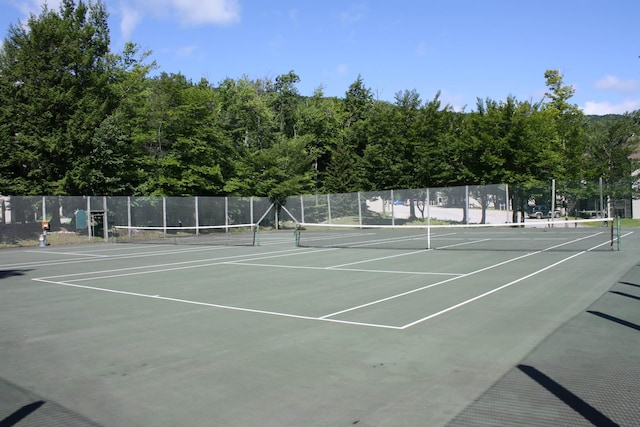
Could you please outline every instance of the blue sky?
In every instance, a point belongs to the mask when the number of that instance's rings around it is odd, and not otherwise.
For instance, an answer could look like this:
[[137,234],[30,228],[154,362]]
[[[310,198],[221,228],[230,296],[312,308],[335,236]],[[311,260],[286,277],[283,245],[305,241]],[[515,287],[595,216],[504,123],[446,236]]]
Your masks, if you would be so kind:
[[[102,0],[108,9],[113,51],[120,51],[127,40],[152,51],[161,71],[183,74],[197,83],[203,76],[215,85],[226,78],[273,78],[292,70],[302,79],[297,87],[302,95],[311,95],[319,87],[326,96],[342,97],[359,75],[378,99],[393,101],[396,92],[415,89],[424,101],[430,101],[439,90],[442,101],[458,109],[474,110],[477,98],[504,100],[511,94],[519,100],[539,101],[545,93],[544,71],[557,68],[564,74],[564,82],[576,89],[572,102],[589,114],[621,113],[640,109],[640,2],[636,0],[440,0]],[[30,12],[39,13],[43,0],[0,0],[0,34],[5,38],[8,26],[26,20]],[[57,9],[60,0],[47,0],[48,7]]]

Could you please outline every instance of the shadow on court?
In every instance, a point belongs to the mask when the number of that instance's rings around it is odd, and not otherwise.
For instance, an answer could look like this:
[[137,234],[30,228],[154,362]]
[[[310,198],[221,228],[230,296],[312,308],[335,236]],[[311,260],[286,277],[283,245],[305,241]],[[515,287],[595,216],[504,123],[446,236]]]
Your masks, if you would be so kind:
[[0,427],[26,427],[49,426],[82,427],[101,427],[100,425],[54,402],[44,399],[40,396],[10,382],[0,377]]
[[626,285],[640,288],[640,284],[631,283],[629,282],[624,282],[622,281],[618,283]]
[[640,401],[640,372],[637,368],[640,364],[640,355],[637,350],[638,334],[640,330],[640,313],[638,306],[639,294],[632,294],[640,285],[635,283],[640,274],[640,265],[633,268],[607,292],[587,309],[554,332],[525,358],[452,420],[447,426],[501,425],[537,426],[542,425],[609,426],[635,426],[640,418],[640,407],[629,403]]
[[616,426],[618,425],[602,413],[566,388],[534,367],[525,365],[518,365],[518,369],[555,396],[568,406],[594,425],[599,426]]
[[22,276],[26,274],[26,273],[31,270],[0,270],[0,279],[12,278],[13,277]]
[[22,407],[7,417],[0,421],[0,427],[11,427],[17,424],[44,405],[46,402],[39,400],[32,403],[26,405]]
[[592,314],[619,324],[636,330],[640,332],[640,325],[638,325],[634,323],[603,313],[597,311],[593,311],[589,310],[588,313]]

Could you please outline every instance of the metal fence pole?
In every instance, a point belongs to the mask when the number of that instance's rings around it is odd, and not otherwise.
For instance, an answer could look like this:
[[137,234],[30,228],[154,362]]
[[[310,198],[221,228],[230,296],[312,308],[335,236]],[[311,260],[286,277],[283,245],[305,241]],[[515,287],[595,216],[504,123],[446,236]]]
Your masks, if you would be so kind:
[[391,195],[391,213],[392,225],[395,225],[395,208],[394,210],[395,202],[394,194],[393,190],[390,191]]
[[104,242],[108,242],[108,214],[107,197],[103,195],[103,207],[104,211],[103,218],[103,236]]
[[131,202],[131,196],[127,196],[127,224],[129,228],[128,229],[128,236],[129,240],[131,239],[132,231],[130,227],[131,227],[132,223]]
[[225,196],[224,199],[224,208],[225,226],[225,231],[227,232],[229,231],[228,227],[229,223],[228,208],[228,197]]
[[507,216],[506,223],[510,223],[511,222],[510,211],[511,205],[510,207],[509,185],[505,183],[505,196],[506,204],[505,202],[506,212]]
[[87,196],[87,215],[86,213],[87,220],[88,240],[91,241],[92,239],[92,218],[93,220],[91,213],[91,196]]
[[199,197],[195,195],[194,206],[195,223],[196,229],[195,233],[197,237],[199,234]]
[[464,212],[465,224],[469,224],[469,206],[470,202],[469,197],[469,186],[465,184],[465,197]]
[[166,238],[166,234],[167,230],[166,231],[167,224],[166,205],[166,197],[162,197],[162,205],[163,213],[162,211],[163,217],[163,237]]
[[361,198],[361,194],[359,191],[357,194],[358,207],[359,217],[359,224],[361,228],[362,226],[362,217]]

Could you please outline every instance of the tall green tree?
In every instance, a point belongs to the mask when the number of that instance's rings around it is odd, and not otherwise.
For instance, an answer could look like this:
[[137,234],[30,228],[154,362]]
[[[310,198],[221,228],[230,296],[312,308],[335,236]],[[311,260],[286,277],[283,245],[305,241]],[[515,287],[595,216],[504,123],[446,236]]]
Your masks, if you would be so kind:
[[223,193],[224,180],[233,176],[234,151],[231,147],[229,137],[222,131],[218,99],[214,90],[205,79],[195,85],[180,74],[163,74],[153,79],[147,95],[140,122],[133,135],[137,145],[145,150],[148,160],[145,164],[148,179],[139,190],[142,194],[172,195],[176,196],[195,195],[219,195]]
[[110,76],[108,64],[109,44],[110,40],[105,6],[100,2],[86,4],[82,1],[63,0],[58,11],[51,10],[45,5],[39,15],[31,15],[25,25],[11,25],[0,54],[0,142],[3,160],[0,166],[1,185],[0,192],[14,194],[90,194],[94,191],[87,186],[90,159],[93,154],[92,140],[96,130],[115,107],[116,102],[109,84]]
[[341,138],[341,123],[343,119],[342,104],[337,98],[328,98],[323,96],[322,88],[317,88],[312,96],[304,99],[298,105],[296,129],[298,137],[304,141],[304,148],[314,161],[312,165],[314,185],[314,192],[317,193],[322,186],[322,179],[331,158],[331,152],[337,145]]
[[275,84],[273,85],[275,93],[273,104],[276,122],[278,123],[279,130],[281,134],[288,138],[292,138],[296,136],[297,106],[301,99],[301,97],[295,85],[300,82],[300,77],[292,71],[288,73],[276,77]]
[[602,177],[608,188],[608,194],[619,198],[628,197],[634,179],[633,174],[639,167],[638,161],[633,155],[638,149],[640,141],[640,114],[637,112],[627,113],[619,117],[606,117],[601,120],[590,122],[588,130],[588,140],[585,173],[584,178],[593,181]]
[[544,75],[546,85],[548,89],[544,97],[548,101],[542,105],[551,113],[549,119],[554,124],[557,134],[556,143],[563,158],[561,174],[557,178],[569,181],[580,180],[583,173],[585,156],[586,138],[585,133],[586,121],[583,113],[577,105],[569,103],[575,92],[573,86],[564,84],[564,77],[559,70],[547,70]]
[[221,117],[223,128],[230,138],[235,148],[239,150],[248,149],[251,153],[254,149],[261,150],[269,147],[276,139],[275,131],[276,127],[274,113],[270,107],[269,90],[268,84],[261,80],[253,81],[246,77],[236,80],[227,78],[217,87],[219,107],[221,111]]

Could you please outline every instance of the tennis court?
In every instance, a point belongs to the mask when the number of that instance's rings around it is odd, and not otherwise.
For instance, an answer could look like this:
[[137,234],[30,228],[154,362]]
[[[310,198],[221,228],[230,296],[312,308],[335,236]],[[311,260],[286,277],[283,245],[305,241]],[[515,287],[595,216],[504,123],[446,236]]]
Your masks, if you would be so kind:
[[[434,249],[406,248],[337,247],[316,236],[305,241],[319,244],[297,245],[294,231],[260,232],[259,246],[180,245],[149,243],[70,245],[1,250],[0,267],[0,375],[7,398],[0,408],[0,420],[18,420],[13,425],[37,425],[38,418],[61,419],[63,424],[117,426],[307,425],[320,426],[357,425],[374,426],[447,425],[471,407],[562,326],[584,313],[616,283],[640,263],[640,231],[620,229],[620,252],[607,245],[607,230],[589,230],[606,236],[594,242],[582,236],[569,237],[572,245],[545,239],[508,237],[511,246],[485,249],[466,244],[464,250],[440,250],[462,244],[454,240]],[[590,425],[589,419],[558,398],[556,403],[575,416],[575,425]],[[621,415],[599,408],[611,421]],[[624,327],[599,317],[606,327]],[[637,308],[638,300],[624,299]],[[434,234],[434,242],[448,234]],[[626,319],[633,324],[640,324],[640,319]]]

